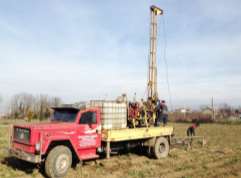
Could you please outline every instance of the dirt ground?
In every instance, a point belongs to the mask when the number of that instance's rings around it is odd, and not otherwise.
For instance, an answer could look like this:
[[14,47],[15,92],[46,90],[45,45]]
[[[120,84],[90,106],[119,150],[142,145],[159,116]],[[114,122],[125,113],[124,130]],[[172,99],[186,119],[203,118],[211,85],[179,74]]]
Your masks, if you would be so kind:
[[[133,178],[192,178],[203,177],[208,178],[213,177],[220,178],[225,177],[230,178],[241,177],[241,125],[207,124],[202,124],[197,131],[197,135],[202,135],[206,137],[207,145],[202,149],[197,143],[191,150],[187,151],[183,148],[172,148],[168,157],[164,159],[158,160],[151,158],[144,154],[142,155],[134,152],[120,155],[113,155],[109,160],[103,159],[95,161],[91,161],[85,162],[83,166],[70,170],[67,176],[73,178],[77,177],[82,178]],[[39,178],[44,177],[43,173],[35,165],[9,157],[8,157],[6,148],[8,144],[8,124],[1,121],[0,126],[0,178],[15,177],[35,177]],[[184,136],[188,124],[184,124],[168,123],[175,126],[175,134],[179,136]]]

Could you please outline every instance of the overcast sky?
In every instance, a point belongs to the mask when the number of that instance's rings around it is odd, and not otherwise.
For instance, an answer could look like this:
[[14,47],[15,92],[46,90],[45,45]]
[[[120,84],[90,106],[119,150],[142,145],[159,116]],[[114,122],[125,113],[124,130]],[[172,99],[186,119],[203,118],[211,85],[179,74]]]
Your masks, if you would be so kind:
[[158,18],[158,87],[160,97],[169,100],[164,59],[165,40],[166,38],[166,59],[168,63],[170,85],[172,102],[174,106],[196,106],[210,103],[210,97],[214,97],[216,103],[225,102],[234,105],[241,105],[241,0],[181,0],[172,0],[150,1],[143,0],[123,1],[45,0],[38,1],[16,0],[0,0],[0,94],[2,98],[1,107],[5,106],[10,97],[15,94],[21,92],[31,93],[36,95],[41,93],[60,97],[66,102],[94,99],[113,99],[122,93],[127,93],[129,98],[133,98],[134,93],[137,93],[138,98],[145,97],[146,93],[148,55],[149,49],[149,29],[150,17],[149,6],[154,4],[164,9],[164,16]]

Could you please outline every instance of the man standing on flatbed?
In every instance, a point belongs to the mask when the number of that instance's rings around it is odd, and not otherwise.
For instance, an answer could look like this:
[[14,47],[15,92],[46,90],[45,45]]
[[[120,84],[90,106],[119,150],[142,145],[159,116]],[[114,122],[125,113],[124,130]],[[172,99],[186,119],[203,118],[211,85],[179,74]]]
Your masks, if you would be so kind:
[[166,126],[168,118],[168,108],[164,99],[163,101],[162,99],[161,104],[161,117],[163,124],[163,126]]
[[156,113],[156,117],[155,126],[160,126],[160,125],[162,121],[163,125],[164,127],[167,123],[168,117],[168,110],[167,106],[164,99],[163,101],[162,99],[161,103],[159,99],[157,102]]

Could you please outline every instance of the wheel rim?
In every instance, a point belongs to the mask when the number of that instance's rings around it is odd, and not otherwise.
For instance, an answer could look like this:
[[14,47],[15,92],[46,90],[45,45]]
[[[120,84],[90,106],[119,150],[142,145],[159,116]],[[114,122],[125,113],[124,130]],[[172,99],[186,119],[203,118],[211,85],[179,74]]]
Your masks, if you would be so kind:
[[162,153],[166,150],[165,144],[163,143],[161,143],[159,147],[159,152]]
[[59,156],[56,161],[56,169],[58,174],[62,174],[66,172],[69,166],[69,159],[67,155],[63,154]]

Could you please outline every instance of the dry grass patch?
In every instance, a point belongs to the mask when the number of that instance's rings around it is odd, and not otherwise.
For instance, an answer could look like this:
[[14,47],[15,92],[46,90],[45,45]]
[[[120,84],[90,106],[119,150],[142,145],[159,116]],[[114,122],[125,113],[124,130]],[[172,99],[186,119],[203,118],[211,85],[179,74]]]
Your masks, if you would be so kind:
[[[202,124],[197,130],[197,135],[203,135],[207,140],[207,144],[204,148],[194,147],[192,150],[188,151],[182,148],[173,148],[170,152],[169,158],[158,160],[148,158],[146,155],[140,155],[133,153],[112,156],[109,160],[88,161],[81,167],[75,169],[71,169],[67,176],[68,177],[77,178],[117,178],[121,177],[130,178],[161,178],[159,177],[168,178],[194,178],[203,177],[207,178],[215,177],[219,178],[221,177],[236,178],[241,177],[241,125],[209,124]],[[29,178],[34,177],[40,178],[44,177],[42,173],[38,171],[37,167],[31,164],[8,157],[6,149],[8,142],[8,123],[0,124],[0,178],[25,177]],[[174,123],[175,133],[178,136],[185,136],[185,131],[188,125],[186,124]]]

